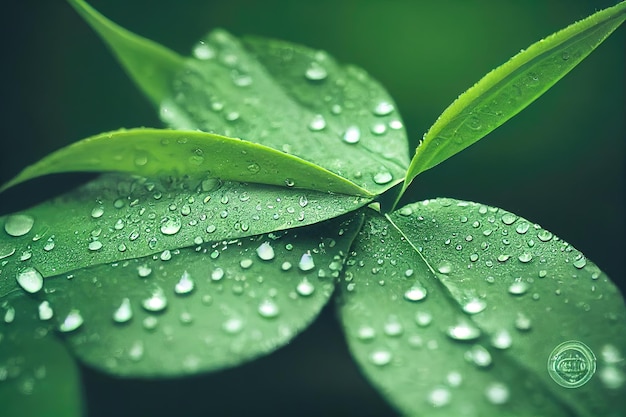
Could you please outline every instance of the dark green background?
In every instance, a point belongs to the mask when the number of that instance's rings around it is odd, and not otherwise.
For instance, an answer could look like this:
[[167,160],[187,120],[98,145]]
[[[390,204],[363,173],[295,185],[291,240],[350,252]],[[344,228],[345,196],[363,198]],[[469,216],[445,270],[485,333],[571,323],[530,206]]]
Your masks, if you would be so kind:
[[[205,31],[220,25],[237,35],[254,34],[288,40],[328,51],[340,60],[360,65],[390,90],[405,121],[413,147],[435,118],[453,99],[491,69],[540,38],[614,2],[610,1],[359,1],[212,1],[92,0],[92,4],[119,24],[184,54]],[[625,28],[621,28],[580,66],[524,112],[474,146],[417,178],[406,201],[444,196],[481,202],[505,208],[544,226],[585,253],[625,289],[624,248],[624,184],[626,92]],[[23,168],[56,148],[97,133],[122,127],[160,126],[155,113],[94,34],[69,6],[60,0],[6,0],[2,7],[2,149],[0,153],[0,179],[3,183]],[[393,413],[359,375],[358,369],[351,363],[332,309],[327,309],[313,328],[273,355],[234,370],[192,380],[160,382],[115,381],[87,370],[85,376],[91,414],[97,415],[186,415],[182,410],[188,407],[198,415],[389,415]],[[0,208],[29,203],[50,191],[49,183],[0,195]]]

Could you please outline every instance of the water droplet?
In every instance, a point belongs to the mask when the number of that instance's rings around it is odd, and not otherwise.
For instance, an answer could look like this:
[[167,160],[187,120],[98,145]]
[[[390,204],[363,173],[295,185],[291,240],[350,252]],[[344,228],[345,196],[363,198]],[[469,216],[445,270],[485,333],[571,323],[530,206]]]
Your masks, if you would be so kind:
[[490,366],[492,362],[492,358],[491,355],[487,349],[480,345],[474,345],[466,354],[466,359],[474,363],[477,367],[484,368]]
[[622,371],[615,366],[611,365],[609,366],[605,366],[600,369],[599,374],[600,379],[605,386],[609,389],[618,389],[622,387],[626,381],[626,377]]
[[88,245],[88,249],[91,251],[96,251],[100,250],[103,246],[102,242],[101,242],[97,240],[93,240],[95,241],[91,241]]
[[291,269],[292,265],[290,262],[286,261],[281,264],[281,270],[285,271],[289,271],[287,270]]
[[492,346],[499,349],[508,349],[512,344],[512,338],[510,334],[507,330],[503,329],[498,331],[492,336],[491,341]]
[[96,218],[100,218],[104,214],[104,210],[102,206],[97,206],[93,208],[91,212],[91,217]]
[[59,330],[62,332],[71,332],[79,328],[83,323],[83,318],[78,309],[72,309],[68,314],[61,324],[60,323]]
[[431,314],[427,312],[420,311],[416,313],[415,318],[416,323],[421,327],[425,327],[431,324],[431,323],[433,319]]
[[43,321],[44,321],[48,320],[52,318],[54,313],[52,308],[47,300],[45,300],[40,303],[38,307],[38,311],[39,319]]
[[144,351],[144,345],[142,341],[140,340],[136,340],[138,341],[133,342],[128,351],[128,355],[130,359],[134,361],[138,361],[143,357]]
[[521,281],[516,281],[510,285],[508,289],[508,292],[513,295],[521,295],[525,294],[528,290],[529,286],[527,282]]
[[7,217],[4,226],[6,233],[12,236],[17,237],[22,236],[30,232],[33,226],[34,222],[34,218],[29,215],[23,214],[15,214]]
[[156,317],[152,316],[148,316],[147,318],[146,316],[142,322],[143,327],[147,330],[153,330],[157,327],[158,323],[158,319]]
[[409,301],[420,301],[426,298],[427,294],[427,289],[420,285],[414,285],[408,289],[404,294],[404,298]]
[[247,258],[240,260],[240,267],[243,269],[248,269],[252,266],[253,262],[252,259]]
[[546,242],[552,239],[553,238],[553,234],[550,232],[544,229],[541,229],[537,234],[538,239],[544,242]]
[[309,271],[315,268],[315,266],[312,255],[308,252],[303,254],[298,264],[299,269],[304,272]]
[[480,336],[481,332],[479,328],[473,325],[467,321],[461,321],[455,325],[448,328],[446,332],[449,337],[455,340],[462,341],[467,341],[476,339]]
[[361,340],[362,341],[369,341],[373,339],[375,337],[376,333],[374,328],[369,326],[362,326],[358,328],[357,333],[357,338]]
[[463,379],[462,375],[459,372],[455,371],[450,371],[446,376],[446,380],[448,384],[452,387],[458,387],[462,384]]
[[273,300],[267,299],[261,302],[258,307],[258,312],[262,317],[267,318],[272,318],[277,317],[280,311],[278,306]]
[[224,331],[230,334],[235,334],[240,332],[243,328],[244,323],[240,318],[232,317],[228,319],[223,323],[222,327]]
[[194,290],[195,286],[194,282],[191,277],[189,273],[185,270],[182,275],[180,279],[176,284],[174,290],[176,294],[182,295],[191,293]]
[[24,290],[29,293],[35,293],[41,290],[43,286],[43,277],[39,271],[32,267],[29,267],[22,270],[18,273],[16,278],[18,283],[22,288]]
[[393,104],[390,103],[386,101],[381,101],[374,107],[373,111],[374,115],[379,116],[384,116],[388,115],[392,112],[393,112],[394,108]]
[[308,80],[315,81],[320,81],[325,79],[328,75],[326,69],[316,62],[311,62],[311,63],[305,72],[305,76]]
[[592,350],[586,345],[580,341],[570,340],[560,344],[553,350],[549,356],[548,365],[548,372],[552,379],[558,384],[566,388],[577,388],[583,385],[589,381],[595,372],[596,368],[596,359]]
[[4,322],[8,324],[12,323],[14,321],[16,312],[14,307],[10,306],[9,305],[6,309],[4,317]]
[[259,246],[256,250],[256,252],[258,256],[261,260],[268,261],[274,259],[275,255],[274,250],[269,242],[265,242]]
[[502,215],[501,219],[504,224],[509,225],[513,224],[517,219],[517,218],[518,217],[511,213],[506,213]]
[[451,393],[447,388],[443,387],[437,387],[430,391],[428,395],[428,401],[432,406],[437,407],[441,407],[446,405],[450,403],[451,399]]
[[129,298],[124,298],[121,303],[119,307],[114,311],[113,316],[113,320],[118,323],[125,323],[129,321],[133,316],[131,304]]
[[381,171],[377,173],[374,175],[373,179],[376,184],[383,185],[388,183],[392,181],[393,177],[391,173],[385,170],[386,171]]
[[165,235],[173,235],[179,232],[181,228],[181,222],[180,218],[176,217],[166,217],[162,223],[160,229],[161,233]]
[[585,257],[581,255],[580,257],[575,260],[574,260],[573,264],[577,269],[581,269],[585,267],[586,265],[586,259]]
[[309,296],[314,293],[315,288],[311,282],[310,282],[305,278],[296,286],[296,290],[299,295],[304,296]]
[[327,124],[326,125],[326,121],[324,118],[321,114],[316,114],[310,122],[308,126],[308,128],[312,131],[320,131],[326,128]]
[[193,49],[193,54],[197,59],[204,60],[208,60],[214,58],[216,54],[215,50],[209,45],[202,41],[197,43]]
[[464,303],[462,307],[465,312],[469,314],[476,314],[481,312],[485,310],[487,306],[486,302],[479,298],[471,298]]
[[391,352],[386,350],[375,350],[369,355],[369,359],[371,363],[377,366],[383,366],[388,364],[391,362],[392,356]]
[[518,313],[516,317],[515,322],[514,324],[517,329],[521,331],[529,331],[532,325],[531,319],[529,317],[522,313]]
[[437,268],[438,271],[443,274],[448,274],[452,271],[452,267],[450,263],[445,261],[441,263]]
[[143,300],[142,305],[144,309],[150,312],[159,312],[164,310],[167,306],[167,299],[163,291],[160,287],[157,287],[152,293],[150,297]]
[[390,317],[388,321],[384,324],[384,332],[387,336],[394,337],[400,336],[403,332],[404,330],[402,324],[394,317]]
[[144,278],[150,275],[152,271],[152,270],[148,265],[144,264],[139,266],[138,265],[137,269],[139,277]]
[[356,126],[349,126],[344,133],[343,138],[342,138],[344,142],[351,144],[355,144],[359,142],[361,134],[360,129]]
[[160,254],[160,258],[162,261],[166,261],[171,260],[172,256],[171,251],[169,250],[165,250]]
[[493,382],[486,387],[485,391],[485,395],[488,401],[493,404],[499,405],[504,404],[508,401],[510,393],[508,388],[505,384],[498,382]]
[[516,232],[520,234],[524,234],[529,230],[530,226],[531,225],[527,222],[520,222],[516,227]]
[[532,256],[530,253],[526,252],[518,256],[518,260],[523,263],[527,263],[531,261],[532,260]]
[[211,279],[214,281],[218,281],[222,279],[224,277],[225,273],[223,269],[218,267],[219,268],[215,268],[211,273]]

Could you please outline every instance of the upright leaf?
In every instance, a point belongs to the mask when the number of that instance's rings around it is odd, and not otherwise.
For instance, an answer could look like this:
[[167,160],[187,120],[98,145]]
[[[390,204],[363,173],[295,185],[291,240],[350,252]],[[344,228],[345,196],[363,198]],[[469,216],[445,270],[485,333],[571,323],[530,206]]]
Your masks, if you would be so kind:
[[159,255],[85,268],[72,272],[71,276],[60,275],[46,280],[46,298],[54,309],[59,328],[78,357],[89,365],[116,375],[139,377],[170,377],[219,369],[235,365],[275,350],[289,341],[312,321],[329,299],[353,239],[360,228],[362,217],[359,213],[311,226],[234,240],[210,242],[193,248],[164,252]]
[[[476,416],[495,415],[518,416],[539,415],[562,416],[621,416],[626,410],[620,396],[626,381],[626,309],[619,291],[598,268],[570,246],[542,228],[503,210],[477,204],[444,199],[427,201],[406,207],[388,217],[389,223],[380,216],[369,216],[353,247],[353,256],[346,271],[346,282],[342,284],[341,314],[350,347],[366,374],[398,408],[408,415],[448,416],[453,415]],[[570,340],[573,346],[588,346],[595,355],[597,362],[571,349],[556,357],[553,349]],[[550,374],[549,367],[556,370],[554,378]]]
[[598,12],[534,44],[517,54],[507,62],[489,73],[454,101],[441,115],[424,136],[411,163],[403,188],[405,190],[413,179],[418,174],[436,165],[474,143],[501,125],[526,107],[540,96],[584,59],[626,19],[626,2],[622,2],[617,5]]
[[372,196],[365,190],[339,176],[306,161],[261,145],[240,140],[203,132],[151,129],[140,128],[103,133],[77,142],[58,150],[25,169],[15,178],[0,188],[0,192],[19,183],[48,174],[67,172],[98,172],[115,171],[144,176],[171,176],[180,178],[201,175],[228,180],[285,186],[353,195]]
[[373,80],[362,70],[349,66],[341,66],[325,53],[289,43],[256,38],[240,41],[224,31],[216,29],[194,47],[193,54],[177,77],[171,99],[163,102],[160,115],[170,126],[179,129],[197,129],[241,138],[266,145],[317,164],[347,179],[374,194],[380,193],[401,181],[408,165],[407,142],[403,126],[392,100],[380,85]]
[[183,67],[183,59],[174,52],[154,42],[133,33],[117,25],[99,13],[83,0],[67,0],[72,6],[89,24],[107,44],[132,79],[156,107],[171,91],[171,82],[175,73]]

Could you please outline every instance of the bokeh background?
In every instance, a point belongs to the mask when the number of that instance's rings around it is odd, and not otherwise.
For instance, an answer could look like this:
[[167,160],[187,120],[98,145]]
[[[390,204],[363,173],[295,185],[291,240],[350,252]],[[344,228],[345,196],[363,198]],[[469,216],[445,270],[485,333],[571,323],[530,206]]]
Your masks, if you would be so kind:
[[[220,26],[237,35],[250,34],[279,38],[325,50],[342,61],[360,65],[388,89],[405,121],[412,149],[427,128],[454,98],[477,81],[481,76],[533,42],[615,1],[601,0],[546,0],[500,1],[491,0],[397,1],[333,0],[301,1],[273,0],[253,1],[233,0],[223,1],[91,0],[94,6],[119,24],[184,54],[205,31]],[[626,28],[622,27],[582,64],[524,112],[469,149],[418,177],[404,202],[440,196],[483,202],[510,210],[544,226],[586,254],[625,289],[624,181],[626,124]],[[155,111],[134,86],[90,28],[61,0],[6,0],[1,7],[2,32],[0,178],[3,183],[24,167],[63,145],[94,134],[123,127],[161,126]],[[365,381],[349,357],[331,305],[311,328],[275,354],[233,370],[187,380],[147,382],[114,380],[90,370],[83,371],[90,416],[227,415],[390,416],[395,413]],[[0,210],[31,204],[58,188],[51,183],[0,196]]]

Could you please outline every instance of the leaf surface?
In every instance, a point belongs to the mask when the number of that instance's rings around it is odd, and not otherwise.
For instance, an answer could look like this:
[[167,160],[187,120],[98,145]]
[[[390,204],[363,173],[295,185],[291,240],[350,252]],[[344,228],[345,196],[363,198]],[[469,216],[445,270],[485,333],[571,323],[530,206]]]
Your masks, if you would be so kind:
[[118,174],[106,174],[66,194],[19,213],[0,217],[0,296],[17,288],[15,276],[25,269],[34,268],[45,277],[59,274],[92,265],[146,256],[166,250],[197,245],[216,240],[227,240],[316,223],[357,209],[367,203],[366,199],[344,195],[227,181],[209,177],[190,178],[182,180],[164,178],[159,180]]
[[103,133],[77,142],[56,151],[23,170],[18,176],[0,188],[0,192],[19,183],[48,174],[67,172],[100,172],[115,171],[144,176],[173,176],[181,178],[186,176],[207,175],[227,180],[286,186],[353,195],[371,196],[368,192],[339,176],[306,161],[258,144],[198,131],[183,131],[140,128]]
[[342,66],[325,53],[289,43],[264,39],[248,38],[241,41],[222,30],[214,30],[194,47],[193,54],[174,82],[174,92],[170,100],[162,101],[161,118],[170,126],[177,129],[197,129],[241,138],[259,143],[315,163],[347,179],[374,194],[379,194],[401,181],[408,165],[407,141],[403,126],[392,100],[380,85],[369,77],[363,70],[350,66]]
[[[451,415],[480,416],[488,415],[617,416],[625,414],[624,404],[620,397],[625,381],[626,309],[620,292],[599,269],[569,245],[538,226],[501,209],[449,199],[438,199],[407,206],[385,219],[377,215],[369,216],[353,247],[353,257],[349,260],[340,302],[341,316],[352,352],[368,377],[404,413],[411,415],[447,416]],[[597,372],[579,388],[565,388],[552,379],[548,371],[548,362],[556,346],[569,341],[581,342],[595,352]],[[592,367],[571,349],[557,363],[563,377],[576,381],[587,374],[581,370]]]
[[617,5],[598,12],[553,34],[523,50],[501,66],[493,70],[455,100],[441,115],[424,136],[423,140],[417,148],[408,171],[403,188],[405,190],[416,175],[431,168],[479,140],[517,114],[540,96],[584,59],[626,19],[626,2],[622,2]]
[[58,328],[65,332],[68,343],[80,359],[89,365],[115,375],[138,377],[170,377],[219,369],[236,365],[279,348],[307,326],[317,315],[331,295],[351,243],[361,224],[362,216],[357,213],[311,226],[233,240],[211,242],[192,248],[164,252],[159,255],[85,268],[73,272],[71,280],[63,275],[46,279],[46,298],[57,312]]
[[67,0],[71,5],[97,33],[108,46],[135,83],[153,103],[156,106],[171,93],[171,82],[176,72],[184,66],[184,59],[174,52],[150,40],[137,35],[117,25],[99,13],[83,0]]
[[15,293],[8,297],[0,298],[0,399],[3,417],[28,417],[57,416],[78,417],[83,415],[82,392],[79,372],[75,362],[59,339],[54,336],[50,320],[41,320],[39,304],[36,300]]

